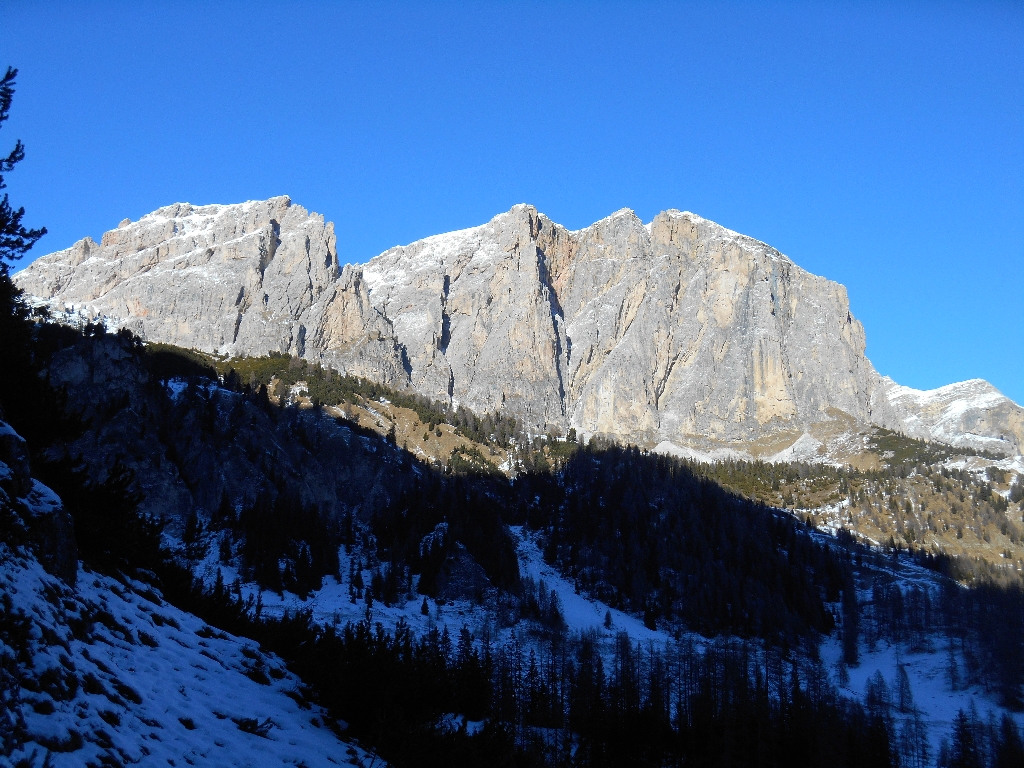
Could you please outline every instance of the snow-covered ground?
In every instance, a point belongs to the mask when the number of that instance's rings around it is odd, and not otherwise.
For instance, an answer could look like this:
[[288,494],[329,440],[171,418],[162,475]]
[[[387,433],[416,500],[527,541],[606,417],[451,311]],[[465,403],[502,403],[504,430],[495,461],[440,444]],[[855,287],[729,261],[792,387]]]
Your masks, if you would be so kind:
[[[937,754],[941,740],[950,738],[954,718],[959,710],[969,711],[972,701],[983,721],[988,719],[991,712],[997,722],[1006,710],[998,705],[994,699],[978,686],[952,691],[947,674],[949,658],[947,647],[938,641],[931,651],[912,654],[907,648],[880,643],[872,650],[861,644],[859,665],[848,668],[849,682],[839,686],[840,691],[851,698],[863,700],[869,679],[879,672],[895,696],[897,685],[898,666],[902,663],[910,682],[914,706],[926,726],[933,755]],[[829,638],[821,647],[822,659],[833,673],[833,682],[837,682],[835,672],[843,651],[837,638]],[[1019,714],[1010,713],[1020,726],[1022,721]],[[962,669],[963,659],[957,659]]]
[[[959,710],[969,711],[973,703],[982,720],[988,720],[990,713],[998,721],[1004,713],[1012,716],[1019,726],[1024,723],[1022,713],[1011,712],[999,704],[995,694],[977,685],[953,688],[948,674],[951,658],[949,646],[943,634],[938,631],[926,639],[926,650],[913,651],[908,643],[891,644],[883,640],[871,645],[861,636],[858,649],[859,658],[858,665],[847,668],[848,682],[840,683],[838,670],[843,651],[838,635],[824,639],[819,652],[835,683],[843,694],[863,701],[869,679],[879,672],[893,693],[897,690],[898,668],[902,664],[910,682],[914,706],[927,728],[933,755],[937,754],[941,741],[950,736],[955,716]],[[893,577],[905,595],[915,588],[930,591],[937,601],[942,578],[917,564],[904,553],[896,559],[889,558],[879,570],[885,577]],[[863,584],[857,596],[862,606],[872,600],[871,588]],[[957,650],[952,656],[962,676],[966,666],[965,660]],[[835,541],[828,535],[817,531],[813,535],[819,542],[830,543]]]
[[[610,607],[599,601],[577,593],[573,584],[544,562],[536,537],[521,527],[509,527],[516,539],[521,576],[531,578],[557,594],[567,630],[573,633],[593,630],[610,638],[624,631],[635,641],[666,643],[672,638],[667,632],[649,630],[639,618]],[[499,626],[491,606],[465,598],[441,603],[427,598],[428,614],[422,612],[424,597],[416,593],[388,606],[375,600],[369,612],[373,624],[379,622],[390,631],[400,620],[408,624],[414,633],[447,627],[453,637],[464,625],[478,638],[486,636],[492,641],[504,642],[513,628]],[[297,595],[286,591],[281,594],[268,590],[262,590],[254,583],[242,583],[241,590],[244,598],[262,599],[263,614],[279,617],[286,611],[311,610],[315,621],[321,624],[356,622],[365,619],[369,613],[364,599],[351,600],[348,583],[342,584],[334,576],[323,578],[323,587],[303,600]],[[207,584],[215,584],[218,569],[225,583],[232,584],[238,576],[238,570],[218,563],[216,546],[209,546],[207,557],[197,570]],[[352,556],[343,549],[339,553],[341,573],[348,574]],[[373,573],[365,568],[361,575],[364,584],[369,585]],[[610,629],[604,626],[606,613],[611,613],[612,621]]]
[[[218,765],[356,765],[371,758],[328,728],[325,713],[303,699],[301,684],[276,657],[261,653],[254,642],[215,631],[195,617],[171,607],[143,583],[123,583],[82,569],[74,591],[44,572],[35,561],[0,545],[0,593],[11,598],[7,616],[23,611],[30,620],[31,678],[45,683],[22,691],[25,725],[31,737],[21,754],[53,749],[55,766],[82,765],[108,751],[124,762]],[[933,754],[950,732],[955,714],[973,703],[983,719],[1003,714],[993,695],[978,687],[952,691],[948,678],[949,650],[941,635],[934,636],[930,651],[912,653],[907,646],[861,643],[859,664],[848,670],[848,681],[839,684],[840,643],[834,636],[821,645],[822,660],[845,696],[862,699],[869,680],[878,672],[895,691],[900,664],[909,676],[915,706],[927,728]],[[639,619],[578,593],[573,584],[544,561],[536,534],[513,527],[522,575],[556,594],[569,632],[594,632],[609,640],[624,631],[637,643],[672,644],[669,632],[648,630]],[[371,619],[389,629],[402,620],[416,633],[446,627],[453,636],[465,625],[477,637],[504,644],[515,630],[520,639],[543,641],[529,624],[501,625],[491,605],[470,600],[428,601],[428,612],[422,613],[423,597],[415,594],[388,607],[376,601],[369,610]],[[278,616],[286,610],[309,609],[322,624],[363,620],[369,612],[364,599],[351,600],[348,584],[328,576],[320,589],[304,600],[290,593],[260,592],[254,584],[242,585],[243,596],[261,597],[264,613]],[[938,589],[939,577],[904,558],[880,566],[904,588]],[[208,557],[196,568],[211,584],[219,574],[230,585],[238,573],[216,562],[217,548],[211,538]],[[342,551],[341,573],[349,574],[350,556]],[[823,542],[835,542],[825,532],[811,534]],[[363,583],[370,584],[370,570],[362,571]],[[865,581],[862,602],[871,599]],[[3,651],[17,656],[17,648],[5,647]]]
[[[535,582],[543,581],[547,589],[555,591],[559,598],[563,617],[570,632],[596,631],[610,636],[620,632],[626,632],[634,642],[643,641],[667,642],[672,638],[667,633],[648,629],[639,618],[610,607],[600,601],[579,594],[571,583],[544,561],[536,539],[522,527],[511,527],[519,542],[517,553],[519,558],[521,577],[531,577]],[[607,612],[612,616],[611,628],[605,628],[604,622]]]
[[[6,631],[0,633],[0,653],[31,671],[19,695],[28,741],[12,760],[37,753],[39,761],[49,749],[54,766],[83,766],[108,754],[122,763],[157,765],[247,766],[357,765],[370,763],[370,756],[354,745],[344,742],[329,728],[324,712],[304,700],[301,684],[276,657],[262,653],[254,642],[213,630],[196,617],[170,606],[142,582],[121,582],[80,569],[75,590],[46,573],[36,561],[0,543],[0,589],[5,605],[0,606]],[[10,630],[21,614],[27,621],[28,632],[23,648]]]
[[[859,664],[848,669],[849,681],[840,685],[838,663],[842,652],[838,635],[824,639],[819,653],[840,693],[863,701],[868,681],[878,671],[893,692],[897,689],[898,667],[902,664],[910,681],[916,709],[927,728],[933,756],[942,740],[950,735],[954,717],[960,709],[968,711],[972,702],[984,720],[990,712],[998,719],[1006,710],[997,703],[995,695],[977,686],[953,690],[948,679],[949,649],[942,635],[934,635],[929,652],[911,652],[909,645],[895,646],[882,641],[870,647],[862,638]],[[577,592],[573,584],[544,561],[536,534],[518,526],[509,528],[516,538],[521,576],[556,592],[567,628],[570,633],[594,632],[610,641],[618,632],[626,632],[633,641],[663,646],[674,642],[671,633],[649,630],[638,617],[620,611]],[[410,625],[414,632],[447,627],[453,636],[466,625],[478,639],[486,634],[492,642],[505,643],[513,630],[529,643],[530,626],[499,627],[489,606],[464,599],[439,605],[428,599],[429,615],[421,614],[422,595],[388,607],[374,602],[371,619],[391,629],[400,619]],[[285,610],[312,609],[315,620],[322,623],[358,621],[367,616],[364,600],[351,601],[347,586],[328,576],[322,589],[303,601],[287,592],[282,596],[263,590],[263,611],[278,615]],[[938,591],[940,577],[903,557],[895,561],[889,559],[884,567],[887,577],[894,577],[905,592],[915,587]],[[228,583],[237,575],[232,569],[217,565],[213,555],[203,566],[208,581],[216,580],[216,569],[220,567]],[[820,542],[835,545],[834,532],[819,531],[812,534]],[[249,584],[241,588],[245,596],[260,594],[255,585]],[[699,649],[709,641],[695,634],[688,635]],[[860,593],[862,604],[871,601],[870,587]],[[341,572],[348,573],[348,556],[342,553]],[[371,574],[367,569],[362,575],[364,583],[369,584]],[[845,503],[840,503],[831,509],[839,515]],[[611,614],[611,628],[605,627],[605,614]],[[965,669],[964,659],[956,658],[960,669]],[[606,643],[606,650],[611,653],[612,642]],[[1018,722],[1024,724],[1020,715],[1013,715]]]

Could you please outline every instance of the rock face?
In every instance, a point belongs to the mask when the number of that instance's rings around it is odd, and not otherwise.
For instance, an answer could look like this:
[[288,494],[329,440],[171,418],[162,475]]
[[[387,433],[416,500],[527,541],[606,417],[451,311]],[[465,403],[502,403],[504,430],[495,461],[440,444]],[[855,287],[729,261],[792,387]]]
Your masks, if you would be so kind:
[[349,265],[339,272],[332,225],[283,198],[231,206],[169,206],[106,234],[99,246],[89,239],[37,261],[15,277],[25,292],[130,327],[145,338],[231,355],[284,351],[485,413],[500,409],[516,414],[530,431],[574,429],[642,443],[719,444],[754,441],[841,417],[902,430],[920,437],[1019,453],[1024,442],[1024,410],[981,381],[916,394],[879,375],[865,356],[864,330],[852,315],[844,286],[806,272],[773,248],[690,213],[668,210],[646,225],[625,209],[584,229],[570,232],[527,205],[518,205],[481,226],[390,249],[361,266]]
[[124,324],[151,339],[209,351],[228,349],[237,354],[264,354],[269,350],[304,350],[304,317],[321,293],[338,278],[338,268],[333,225],[280,197],[230,206],[177,204],[160,209],[133,223],[126,220],[103,236],[100,245],[86,237],[67,250],[41,258],[19,277],[19,285],[34,296],[61,297],[64,301],[88,307],[89,312],[123,319]]
[[64,508],[61,501],[48,487],[31,477],[28,450],[25,440],[6,422],[0,420],[0,526],[6,527],[9,540],[23,538],[29,543],[40,563],[47,572],[74,586],[77,575],[77,549],[71,516]]
[[886,376],[884,380],[886,397],[901,417],[899,428],[910,436],[961,446],[1021,454],[1024,447],[1024,410],[1003,395],[989,383],[979,378],[924,391],[898,385]]

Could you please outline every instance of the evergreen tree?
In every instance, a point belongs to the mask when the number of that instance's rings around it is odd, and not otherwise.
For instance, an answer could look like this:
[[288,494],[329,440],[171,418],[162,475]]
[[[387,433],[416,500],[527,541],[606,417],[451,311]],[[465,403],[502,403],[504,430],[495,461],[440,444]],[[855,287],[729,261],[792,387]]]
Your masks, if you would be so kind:
[[993,759],[993,768],[1024,768],[1024,747],[1019,730],[1010,715],[1004,714],[996,738]]
[[[21,259],[46,232],[46,228],[28,229],[23,226],[24,208],[13,209],[10,203],[8,194],[4,193],[3,197],[0,201],[0,276],[7,277],[8,266],[3,260],[15,261]],[[0,128],[8,119],[12,101],[17,70],[9,66],[0,82]],[[5,189],[4,175],[12,171],[16,164],[24,159],[24,146],[19,139],[7,157],[0,157],[0,190]]]
[[914,701],[910,681],[904,665],[901,663],[897,665],[895,699],[895,703],[898,709],[902,713],[908,713],[914,711]]
[[984,768],[984,763],[977,739],[975,724],[972,719],[961,709],[955,718],[951,744],[949,749],[948,768]]
[[844,583],[842,595],[842,615],[843,619],[842,632],[843,662],[847,665],[853,666],[858,663],[859,655],[858,643],[859,637],[859,612],[854,577],[851,569]]

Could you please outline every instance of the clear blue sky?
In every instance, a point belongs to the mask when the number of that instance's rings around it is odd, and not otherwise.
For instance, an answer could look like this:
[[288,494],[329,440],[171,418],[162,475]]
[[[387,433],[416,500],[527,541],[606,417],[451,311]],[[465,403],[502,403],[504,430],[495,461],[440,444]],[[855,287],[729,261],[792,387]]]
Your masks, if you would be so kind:
[[21,69],[11,120],[0,134],[0,150],[21,137],[29,156],[8,178],[12,201],[27,208],[28,223],[50,228],[36,253],[48,253],[175,201],[228,203],[283,194],[336,222],[341,259],[358,263],[395,244],[483,222],[518,202],[529,202],[571,229],[584,226],[624,206],[648,221],[663,208],[687,209],[772,244],[807,269],[848,285],[854,314],[867,326],[868,354],[879,370],[912,387],[927,388],[977,376],[1024,404],[1024,3],[555,3],[475,4],[45,3],[0,0],[0,62]]

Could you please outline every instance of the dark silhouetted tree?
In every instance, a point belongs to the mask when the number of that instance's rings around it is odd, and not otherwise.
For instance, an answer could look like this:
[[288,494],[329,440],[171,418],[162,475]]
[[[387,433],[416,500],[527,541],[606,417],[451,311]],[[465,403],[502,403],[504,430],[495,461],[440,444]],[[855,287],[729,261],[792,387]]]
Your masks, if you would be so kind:
[[[6,192],[0,200],[0,269],[6,277],[8,267],[3,260],[13,261],[21,258],[46,232],[46,228],[26,229],[22,223],[24,208],[13,209]],[[9,112],[13,98],[15,81],[17,74],[17,69],[9,67],[0,82],[0,128],[9,117]],[[4,175],[10,172],[24,157],[24,146],[19,139],[7,157],[0,158],[0,190],[5,189]]]

